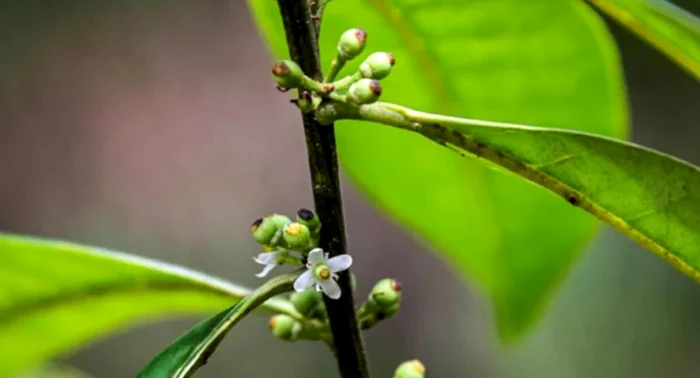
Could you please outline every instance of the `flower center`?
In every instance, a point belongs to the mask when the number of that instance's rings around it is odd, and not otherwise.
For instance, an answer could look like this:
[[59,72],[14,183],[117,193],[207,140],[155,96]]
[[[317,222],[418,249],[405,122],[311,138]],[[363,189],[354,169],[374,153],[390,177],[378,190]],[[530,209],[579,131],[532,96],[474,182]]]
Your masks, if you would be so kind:
[[314,266],[313,274],[316,279],[321,280],[326,280],[330,278],[331,274],[330,270],[327,266],[323,264],[320,264],[315,267]]
[[285,231],[288,235],[293,236],[299,236],[302,231],[302,227],[301,224],[297,223],[290,223],[285,229]]

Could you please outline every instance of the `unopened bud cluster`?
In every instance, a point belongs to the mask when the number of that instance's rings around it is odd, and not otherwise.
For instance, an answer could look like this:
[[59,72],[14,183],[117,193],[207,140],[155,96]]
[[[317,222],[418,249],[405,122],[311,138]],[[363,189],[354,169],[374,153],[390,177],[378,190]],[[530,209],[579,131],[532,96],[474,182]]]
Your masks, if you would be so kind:
[[[360,73],[361,77],[379,80],[386,78],[390,73],[395,63],[395,59],[392,54],[384,52],[373,52],[360,64],[358,72]],[[343,61],[348,61],[353,59],[363,52],[367,38],[367,33],[362,29],[351,29],[342,34],[338,44],[338,55],[337,59]]]
[[321,225],[317,215],[313,211],[306,209],[300,209],[294,222],[288,217],[277,213],[255,220],[250,228],[254,240],[263,245],[263,252],[252,258],[255,262],[264,266],[263,270],[255,276],[260,278],[264,277],[277,266],[287,264],[302,266],[307,255],[317,247],[320,234]]
[[326,312],[322,297],[322,294],[313,288],[309,288],[303,291],[293,293],[290,297],[290,300],[292,304],[299,313],[310,318],[326,319]]
[[[337,89],[341,90],[349,84],[346,95],[346,100],[357,105],[368,104],[378,100],[382,92],[382,88],[378,81],[387,77],[390,73],[392,68],[395,63],[395,59],[392,54],[384,52],[373,52],[360,65],[358,70],[354,75],[343,78],[334,83]],[[343,33],[338,44],[338,56],[333,64],[350,60],[358,56],[364,49],[367,38],[366,32],[361,29],[352,29]]]
[[275,63],[272,67],[272,73],[278,88],[285,90],[295,88],[300,89],[298,99],[294,101],[303,111],[307,112],[312,110],[321,103],[321,98],[328,98],[332,100],[360,105],[372,103],[378,100],[382,93],[382,88],[379,82],[390,74],[395,62],[394,56],[386,52],[373,52],[361,63],[355,73],[334,82],[335,76],[347,62],[359,56],[364,51],[367,39],[367,34],[363,29],[356,28],[345,31],[341,36],[337,46],[337,57],[332,61],[329,74],[323,82],[319,82],[307,77],[298,65],[294,61],[286,60]]
[[303,340],[322,340],[330,343],[332,339],[329,328],[328,323],[323,321],[306,317],[291,316],[286,314],[278,314],[271,317],[268,324],[271,332],[275,337],[282,340],[291,342]]
[[305,290],[292,293],[289,298],[291,303],[302,319],[296,319],[288,315],[275,315],[271,318],[269,323],[270,329],[275,337],[287,341],[310,340],[330,340],[330,332],[327,314],[322,293],[312,287]]
[[317,216],[313,211],[306,209],[300,209],[294,222],[287,216],[278,214],[274,214],[255,220],[250,228],[255,241],[265,246],[268,251],[272,251],[280,248],[303,252],[307,252],[316,247],[321,226]]
[[377,282],[370,293],[366,302],[362,304],[358,312],[358,316],[361,328],[366,329],[371,328],[381,321],[392,317],[399,312],[401,300],[401,292],[402,288],[400,283],[394,279],[386,278]]

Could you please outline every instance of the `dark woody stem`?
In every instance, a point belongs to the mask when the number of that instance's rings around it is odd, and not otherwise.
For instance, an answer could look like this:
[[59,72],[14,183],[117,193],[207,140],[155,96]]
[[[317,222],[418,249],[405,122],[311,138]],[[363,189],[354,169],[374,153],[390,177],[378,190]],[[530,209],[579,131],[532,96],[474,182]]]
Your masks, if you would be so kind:
[[[313,114],[301,114],[305,133],[315,208],[323,227],[318,245],[333,256],[346,253],[346,244],[334,128],[332,124],[328,125],[320,125]],[[354,296],[351,285],[350,270],[340,272],[338,282],[343,293],[339,299],[333,300],[324,295],[324,300],[327,311],[334,343],[338,365],[342,378],[369,378],[363,342],[355,313]],[[283,20],[290,56],[302,69],[305,74],[320,82],[322,77],[319,59],[316,26],[313,20],[309,0],[277,0]]]

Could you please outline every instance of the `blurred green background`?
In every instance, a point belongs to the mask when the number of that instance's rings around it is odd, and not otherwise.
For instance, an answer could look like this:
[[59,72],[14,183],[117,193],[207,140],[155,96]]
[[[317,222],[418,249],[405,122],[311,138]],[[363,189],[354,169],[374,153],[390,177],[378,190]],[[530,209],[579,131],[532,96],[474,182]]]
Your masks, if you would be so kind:
[[[291,214],[298,208],[312,206],[303,135],[297,111],[269,84],[269,57],[242,1],[32,1],[0,1],[0,229],[97,244],[180,263],[251,286],[259,283],[251,256],[258,251],[247,230],[253,218],[275,211]],[[620,235],[605,228],[591,244],[556,294],[548,312],[524,341],[507,349],[500,346],[495,336],[488,299],[474,293],[454,271],[429,253],[426,247],[390,224],[344,181],[349,248],[356,260],[354,271],[360,282],[357,295],[362,297],[376,280],[388,275],[401,281],[405,287],[402,312],[393,320],[365,333],[373,376],[388,378],[399,361],[419,357],[432,377],[582,377],[695,377],[700,353],[700,287]],[[633,120],[633,140],[700,164],[700,91],[695,81],[666,59],[625,32],[611,25],[623,57]],[[334,360],[321,344],[277,342],[268,332],[265,317],[249,317],[235,330],[197,377],[244,376],[336,377]],[[63,361],[100,378],[131,377],[168,343],[200,318],[143,325],[74,352]],[[695,0],[675,2],[698,15],[700,4]]]

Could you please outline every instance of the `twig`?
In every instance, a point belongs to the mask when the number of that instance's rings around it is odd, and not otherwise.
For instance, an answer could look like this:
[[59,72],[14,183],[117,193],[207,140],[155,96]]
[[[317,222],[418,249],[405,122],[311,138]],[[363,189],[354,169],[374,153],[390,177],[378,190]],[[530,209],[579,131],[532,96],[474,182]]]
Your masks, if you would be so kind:
[[[313,114],[302,114],[308,154],[315,207],[323,226],[319,245],[332,256],[346,253],[346,244],[345,235],[334,128],[332,124],[324,126],[317,122]],[[340,272],[338,281],[343,295],[336,301],[323,296],[325,303],[335,346],[338,365],[342,378],[369,378],[363,342],[355,314],[354,297],[351,285],[350,271]],[[311,77],[320,81],[322,77],[319,58],[316,30],[308,0],[278,0],[279,8],[282,16],[291,58],[298,63],[304,72]]]
[[322,22],[323,14],[326,6],[331,0],[311,0],[310,8],[311,12],[311,17],[315,26],[316,36],[317,40],[320,34]]

